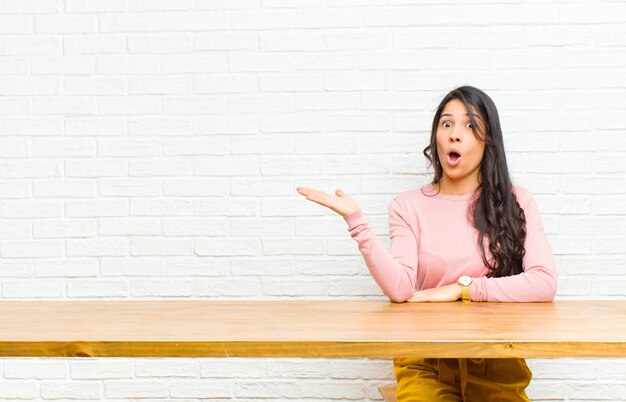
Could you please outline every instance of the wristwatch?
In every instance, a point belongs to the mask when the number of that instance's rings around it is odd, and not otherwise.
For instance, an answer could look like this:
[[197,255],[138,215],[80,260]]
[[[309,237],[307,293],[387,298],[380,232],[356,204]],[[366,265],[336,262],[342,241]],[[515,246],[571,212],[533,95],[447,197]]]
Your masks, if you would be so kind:
[[457,281],[457,283],[461,288],[461,298],[462,302],[470,302],[470,284],[472,283],[472,279],[470,276],[464,275],[460,277],[459,277]]

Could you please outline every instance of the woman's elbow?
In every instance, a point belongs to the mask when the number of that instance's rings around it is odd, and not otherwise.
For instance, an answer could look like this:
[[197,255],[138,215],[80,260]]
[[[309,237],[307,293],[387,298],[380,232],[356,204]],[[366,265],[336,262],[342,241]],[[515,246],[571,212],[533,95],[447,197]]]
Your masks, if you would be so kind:
[[401,303],[405,302],[411,298],[413,294],[412,292],[385,292],[385,295],[389,298],[391,302],[397,303]]
[[556,295],[557,289],[557,280],[556,275],[549,277],[544,288],[541,293],[540,301],[545,302],[549,302],[553,301]]

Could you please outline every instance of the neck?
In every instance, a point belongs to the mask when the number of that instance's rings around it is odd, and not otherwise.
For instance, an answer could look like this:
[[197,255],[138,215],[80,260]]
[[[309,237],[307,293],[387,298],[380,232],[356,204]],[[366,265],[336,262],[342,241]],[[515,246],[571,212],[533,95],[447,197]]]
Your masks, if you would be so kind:
[[444,177],[440,182],[435,185],[438,190],[441,194],[450,195],[463,195],[470,194],[474,192],[480,187],[480,183],[476,181],[457,182],[453,181],[446,180]]

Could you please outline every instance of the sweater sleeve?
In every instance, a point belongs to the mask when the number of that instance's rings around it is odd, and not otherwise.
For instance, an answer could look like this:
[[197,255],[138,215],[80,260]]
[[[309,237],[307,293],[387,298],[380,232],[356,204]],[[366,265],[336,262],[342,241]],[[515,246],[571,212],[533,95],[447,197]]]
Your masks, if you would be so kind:
[[479,278],[475,278],[470,286],[470,300],[475,301],[516,302],[548,302],[553,300],[556,293],[557,284],[556,265],[553,253],[543,228],[539,210],[533,197],[526,189],[524,205],[521,205],[525,212],[527,233],[525,243],[526,252],[523,261],[524,272],[512,276],[496,278],[489,278],[485,276]]
[[402,215],[400,206],[395,198],[388,204],[389,224],[389,232],[391,240],[391,253],[386,249],[377,237],[360,209],[343,217],[346,222],[352,238],[358,243],[358,247],[372,276],[383,292],[392,302],[403,302],[409,299],[413,294],[417,276],[417,260],[418,256],[416,236]]

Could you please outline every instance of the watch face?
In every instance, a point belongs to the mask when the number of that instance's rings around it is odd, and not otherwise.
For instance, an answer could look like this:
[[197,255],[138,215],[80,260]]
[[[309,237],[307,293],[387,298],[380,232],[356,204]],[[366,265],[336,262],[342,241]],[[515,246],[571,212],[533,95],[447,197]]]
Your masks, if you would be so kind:
[[472,278],[468,276],[461,276],[458,280],[459,283],[464,286],[468,286],[471,284],[472,280]]

